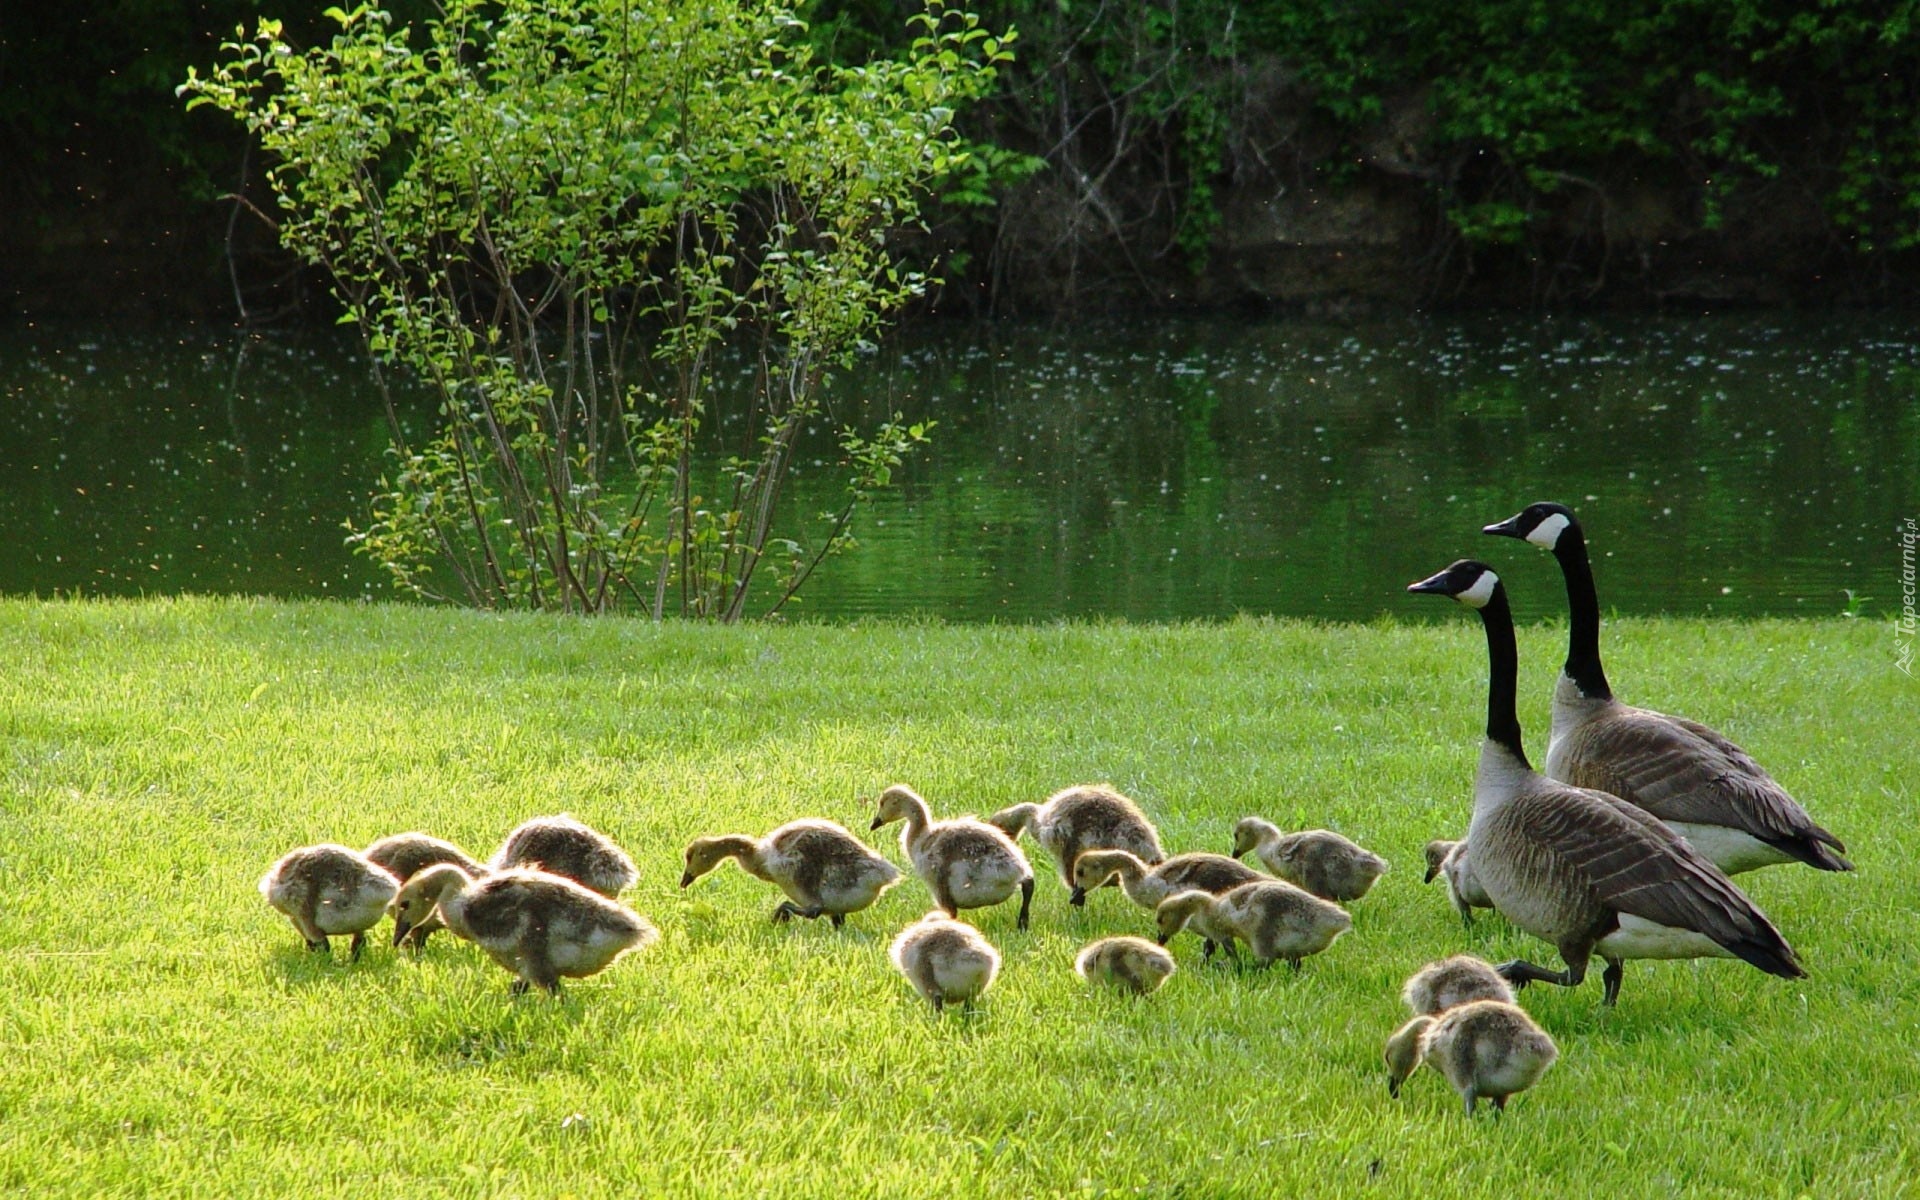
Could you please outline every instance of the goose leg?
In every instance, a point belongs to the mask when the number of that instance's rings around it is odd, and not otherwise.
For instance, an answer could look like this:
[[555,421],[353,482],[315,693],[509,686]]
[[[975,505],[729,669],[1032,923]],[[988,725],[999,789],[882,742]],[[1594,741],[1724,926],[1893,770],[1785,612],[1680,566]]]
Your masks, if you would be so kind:
[[1586,963],[1583,959],[1577,966],[1570,964],[1565,971],[1554,972],[1520,959],[1515,959],[1495,967],[1496,971],[1518,991],[1532,982],[1551,983],[1559,986],[1570,987],[1577,986],[1584,980]]
[[517,977],[510,986],[510,994],[516,996],[523,995],[529,990],[530,986],[529,982],[524,978]]
[[1021,886],[1022,901],[1017,920],[1017,929],[1024,931],[1029,928],[1029,916],[1031,900],[1035,887],[1035,881],[1030,877],[1023,882]]
[[845,915],[840,913],[830,914],[830,920],[833,928],[838,929],[843,927],[845,923]]
[[1623,963],[1619,960],[1608,960],[1602,975],[1603,983],[1603,1006],[1613,1006],[1616,1002],[1623,976]]
[[349,946],[349,961],[354,962],[358,960],[365,942],[364,932],[357,932],[352,935]]
[[790,901],[783,900],[773,911],[771,919],[775,924],[783,924],[789,922],[794,915],[805,915],[804,911]]

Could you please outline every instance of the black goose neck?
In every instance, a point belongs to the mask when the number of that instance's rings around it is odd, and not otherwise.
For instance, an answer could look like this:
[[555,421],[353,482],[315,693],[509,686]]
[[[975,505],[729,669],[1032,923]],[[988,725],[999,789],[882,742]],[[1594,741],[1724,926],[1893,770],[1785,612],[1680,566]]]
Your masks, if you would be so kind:
[[1508,750],[1522,766],[1530,768],[1524,748],[1516,708],[1518,659],[1514,624],[1504,585],[1497,585],[1487,603],[1479,609],[1487,640],[1489,659],[1489,681],[1486,738]]
[[1564,671],[1583,695],[1592,699],[1609,699],[1612,694],[1604,673],[1599,650],[1600,619],[1596,588],[1583,532],[1577,522],[1565,529],[1552,550],[1562,569],[1569,605],[1569,639]]

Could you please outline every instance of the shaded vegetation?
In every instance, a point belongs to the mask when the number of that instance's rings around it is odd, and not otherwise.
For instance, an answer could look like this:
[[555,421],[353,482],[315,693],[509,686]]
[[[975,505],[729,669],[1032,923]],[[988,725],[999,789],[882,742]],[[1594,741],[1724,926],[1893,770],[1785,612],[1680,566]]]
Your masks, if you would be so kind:
[[[951,183],[922,253],[949,251],[945,305],[986,309],[1147,297],[1204,300],[1283,291],[1294,282],[1223,282],[1252,215],[1298,201],[1323,214],[1345,203],[1397,216],[1389,261],[1414,278],[1403,291],[1414,299],[1527,297],[1537,301],[1699,299],[1910,299],[1920,224],[1920,47],[1915,0],[1838,0],[1814,6],[1778,0],[1596,0],[1572,5],[1535,0],[1130,4],[1109,0],[1015,0],[982,6],[986,26],[1020,30],[1021,57],[964,127],[987,152]],[[112,242],[196,235],[176,256],[203,293],[217,282],[227,216],[205,202],[254,170],[234,137],[181,115],[168,90],[242,20],[281,16],[295,40],[321,29],[315,0],[126,0],[106,16],[50,5],[13,15],[0,39],[0,149],[43,170],[12,173],[9,201],[35,218],[9,235],[17,246],[80,268],[113,260]],[[848,63],[901,49],[900,7],[872,0],[816,0],[802,9],[825,52]],[[25,273],[13,305],[60,304]],[[268,263],[248,262],[255,289],[276,278]],[[1339,276],[1341,265],[1313,259],[1307,268]],[[402,20],[428,6],[401,0]]]

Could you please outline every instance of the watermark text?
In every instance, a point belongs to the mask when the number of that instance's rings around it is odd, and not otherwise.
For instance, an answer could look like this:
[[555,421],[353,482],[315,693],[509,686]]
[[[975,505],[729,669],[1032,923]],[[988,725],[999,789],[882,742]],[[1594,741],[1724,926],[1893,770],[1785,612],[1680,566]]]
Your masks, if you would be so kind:
[[1916,548],[1920,541],[1920,518],[1906,518],[1901,531],[1901,565],[1899,575],[1900,601],[1894,620],[1895,667],[1909,676],[1913,677],[1916,640],[1920,630],[1920,620],[1916,617],[1917,602],[1916,565]]

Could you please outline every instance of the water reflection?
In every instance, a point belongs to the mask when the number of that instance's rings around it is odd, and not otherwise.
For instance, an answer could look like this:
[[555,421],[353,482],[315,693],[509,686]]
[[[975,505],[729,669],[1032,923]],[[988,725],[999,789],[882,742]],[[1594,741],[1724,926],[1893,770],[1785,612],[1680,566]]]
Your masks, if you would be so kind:
[[[1107,616],[1151,620],[1265,612],[1347,619],[1433,617],[1400,597],[1405,582],[1466,554],[1507,565],[1522,616],[1557,613],[1561,599],[1550,561],[1474,532],[1535,498],[1561,498],[1580,509],[1596,558],[1604,605],[1623,612],[1835,614],[1850,587],[1887,612],[1898,566],[1898,522],[1920,508],[1920,340],[1894,318],[1346,323],[1200,320],[1073,329],[948,327],[918,332],[869,360],[835,390],[836,416],[895,410],[938,422],[934,445],[858,524],[862,546],[816,575],[796,613],[828,618],[921,611],[964,620]],[[0,589],[12,593],[230,591],[294,595],[387,595],[381,574],[341,546],[341,521],[362,512],[385,447],[384,418],[365,370],[339,340],[105,337],[26,331],[0,342],[0,369],[15,416],[0,432],[0,512],[17,547],[0,565]],[[830,479],[809,479],[795,492],[797,514],[835,508]]]

